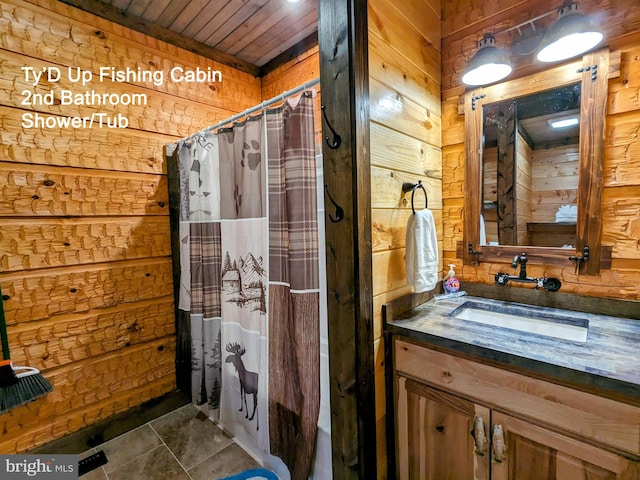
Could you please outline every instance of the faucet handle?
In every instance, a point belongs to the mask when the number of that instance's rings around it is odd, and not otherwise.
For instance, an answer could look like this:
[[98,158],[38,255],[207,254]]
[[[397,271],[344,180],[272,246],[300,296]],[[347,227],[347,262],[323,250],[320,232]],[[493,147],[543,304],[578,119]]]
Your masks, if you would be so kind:
[[509,274],[500,272],[501,273],[496,273],[494,277],[495,281],[496,284],[501,285],[507,285],[509,278]]
[[538,282],[534,288],[537,289],[543,288],[547,291],[554,292],[560,289],[561,285],[561,281],[556,278],[551,278],[544,276],[534,279]]

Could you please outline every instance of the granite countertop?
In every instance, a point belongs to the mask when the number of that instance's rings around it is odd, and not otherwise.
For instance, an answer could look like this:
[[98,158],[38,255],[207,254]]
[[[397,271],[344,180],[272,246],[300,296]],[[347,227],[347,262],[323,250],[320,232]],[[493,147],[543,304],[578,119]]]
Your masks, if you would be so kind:
[[437,347],[506,366],[528,374],[630,403],[640,405],[640,320],[622,318],[528,305],[522,305],[542,316],[549,314],[562,315],[579,322],[588,322],[588,334],[585,342],[564,339],[457,319],[449,314],[468,301],[480,304],[482,308],[496,312],[521,304],[470,296],[451,298],[434,298],[387,322],[386,327],[387,332],[411,338],[429,346]]

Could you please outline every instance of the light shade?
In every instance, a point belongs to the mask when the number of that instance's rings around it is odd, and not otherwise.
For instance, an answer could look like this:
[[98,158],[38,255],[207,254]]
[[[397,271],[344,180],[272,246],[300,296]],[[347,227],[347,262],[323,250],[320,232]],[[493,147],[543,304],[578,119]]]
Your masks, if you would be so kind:
[[507,54],[504,50],[494,46],[495,40],[494,36],[490,34],[485,34],[483,39],[478,44],[479,49],[469,62],[463,73],[462,82],[467,85],[472,86],[486,85],[501,80],[510,74],[512,70]]
[[537,55],[537,59],[542,62],[552,62],[559,61],[574,57],[594,48],[603,40],[604,35],[589,18],[577,12],[578,8],[578,3],[570,3],[558,9],[558,20],[548,31],[544,37]]

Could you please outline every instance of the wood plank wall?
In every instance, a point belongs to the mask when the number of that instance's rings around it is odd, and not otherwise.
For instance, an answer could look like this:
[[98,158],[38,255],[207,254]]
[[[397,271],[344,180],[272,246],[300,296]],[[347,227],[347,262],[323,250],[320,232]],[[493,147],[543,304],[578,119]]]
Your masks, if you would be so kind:
[[[429,204],[438,225],[438,238],[442,240],[442,185],[440,68],[440,0],[411,0],[400,4],[391,0],[369,0],[369,65],[370,73],[371,187],[375,358],[376,362],[376,410],[378,453],[378,478],[386,478],[384,358],[381,311],[382,305],[411,291],[407,283],[404,257],[406,224],[411,212],[411,194],[402,194],[402,182],[422,182],[427,191]],[[425,200],[422,191],[417,191],[415,201],[416,209],[424,208]]]
[[[21,452],[70,433],[175,389],[175,339],[167,183],[163,146],[261,101],[260,79],[119,26],[53,0],[0,0],[0,275],[14,363],[37,366],[54,386],[52,394],[0,416],[0,452]],[[148,97],[147,106],[24,106],[22,91],[28,88],[43,94],[55,88],[67,88],[76,92],[142,93]],[[223,81],[215,83],[127,83],[95,82],[99,67],[163,70],[166,76],[173,67],[221,70]],[[128,115],[130,128],[28,129],[21,125],[21,115],[30,110],[58,116],[88,115],[104,109],[111,115]],[[57,85],[42,82],[35,88],[25,82],[22,67],[77,67],[94,72],[94,82],[84,86],[65,81]]]
[[[605,41],[612,50],[621,49],[621,77],[609,80],[605,144],[604,185],[602,212],[602,244],[612,247],[612,269],[601,271],[598,276],[576,276],[573,268],[547,267],[532,264],[528,266],[529,274],[535,276],[545,275],[560,278],[563,284],[561,291],[601,297],[640,299],[640,171],[640,138],[637,134],[640,124],[640,3],[635,0],[585,0],[580,2],[581,11],[595,16],[605,32]],[[496,31],[548,11],[554,6],[543,0],[505,0],[497,2],[482,0],[465,0],[457,2],[443,2],[442,18],[443,160],[443,196],[444,250],[445,262],[460,264],[461,260],[456,257],[456,243],[463,239],[463,197],[465,193],[464,176],[464,116],[458,114],[458,99],[465,91],[459,79],[467,61],[475,52],[475,43],[486,32]],[[463,288],[465,281],[493,283],[493,274],[508,267],[503,264],[482,263],[478,266],[465,266],[459,271]],[[516,60],[515,70],[510,79],[542,69],[527,56]],[[498,44],[504,41],[500,35],[495,39]]]
[[578,162],[579,158],[577,144],[563,146],[559,146],[549,149],[537,149],[532,151],[531,180],[532,187],[531,202],[532,215],[531,222],[555,222],[555,214],[561,206],[569,204],[577,206],[578,192]]

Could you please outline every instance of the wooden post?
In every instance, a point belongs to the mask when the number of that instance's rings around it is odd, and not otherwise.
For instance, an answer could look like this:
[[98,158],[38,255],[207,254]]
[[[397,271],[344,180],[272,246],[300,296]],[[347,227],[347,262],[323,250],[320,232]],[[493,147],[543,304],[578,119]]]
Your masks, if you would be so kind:
[[[319,43],[322,99],[328,121],[342,139],[340,147],[333,149],[323,142],[324,177],[328,193],[344,211],[344,219],[334,224],[328,216],[336,217],[336,208],[325,194],[328,298],[333,479],[377,479],[374,378],[372,268],[369,132],[368,40],[366,0],[328,0],[320,2]],[[323,137],[329,137],[329,143],[333,144],[333,134],[323,119]]]
[[516,191],[517,187],[516,144],[517,134],[516,130],[517,104],[513,103],[500,105],[498,112],[497,142],[498,158],[497,164],[498,240],[501,245],[517,245],[517,235],[516,231],[517,221],[517,214]]
[[[578,192],[580,196],[579,203],[577,230],[578,243],[576,248],[580,253],[585,246],[590,246],[590,258],[586,265],[581,266],[582,272],[591,275],[596,275],[600,272],[602,222],[601,217],[602,209],[604,148],[605,140],[605,125],[609,71],[609,53],[606,48],[592,53],[585,54],[583,67],[592,67],[583,73],[581,103],[581,118],[587,119],[580,124],[580,138],[579,149],[580,153],[579,180]],[[597,65],[596,72],[592,69]]]

